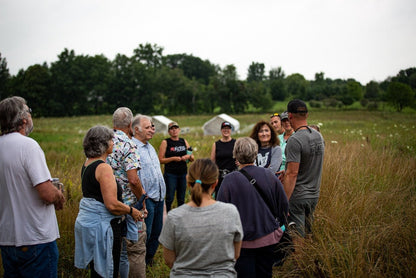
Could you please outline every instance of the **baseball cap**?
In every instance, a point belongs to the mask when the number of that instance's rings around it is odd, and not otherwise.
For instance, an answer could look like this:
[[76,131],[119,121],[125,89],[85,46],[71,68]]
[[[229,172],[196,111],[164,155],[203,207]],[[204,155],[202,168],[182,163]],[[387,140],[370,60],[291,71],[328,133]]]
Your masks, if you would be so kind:
[[232,128],[232,127],[231,123],[230,123],[226,121],[224,121],[223,123],[222,121],[221,128],[222,129],[226,127]]
[[297,99],[290,101],[287,106],[287,112],[292,113],[307,113],[308,111],[306,104],[306,103],[301,100]]
[[284,111],[286,112],[284,112],[280,114],[281,120],[288,119],[289,119],[288,114],[288,112]]
[[175,127],[179,128],[179,127],[178,123],[173,121],[174,122],[170,122],[168,126],[168,130],[169,130],[173,127]]

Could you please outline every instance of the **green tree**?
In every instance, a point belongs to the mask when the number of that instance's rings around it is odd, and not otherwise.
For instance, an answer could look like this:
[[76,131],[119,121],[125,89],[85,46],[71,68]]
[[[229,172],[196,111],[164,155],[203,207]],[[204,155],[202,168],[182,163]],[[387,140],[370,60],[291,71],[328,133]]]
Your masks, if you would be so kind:
[[308,100],[306,97],[306,91],[308,83],[304,77],[304,76],[298,73],[297,73],[289,75],[286,79],[286,87],[289,94],[290,95],[294,98],[300,98],[298,99]]
[[11,77],[9,73],[9,70],[7,66],[7,62],[6,58],[2,58],[2,57],[0,52],[0,100],[6,97],[7,95],[7,84]]
[[155,44],[151,45],[150,43],[146,43],[145,45],[141,44],[140,43],[138,48],[134,49],[134,53],[133,57],[136,62],[139,62],[145,65],[148,69],[151,68],[155,69],[159,68],[162,64],[163,51],[163,47],[161,47]]
[[285,74],[281,67],[277,67],[279,68],[274,68],[269,71],[269,81],[270,93],[273,100],[284,101],[287,96],[287,92],[285,84]]
[[[362,88],[361,84],[353,79],[349,79],[347,82],[346,87],[347,85],[347,97],[351,99],[352,99],[353,103],[355,101],[360,101],[362,98],[363,97]],[[349,104],[345,104],[348,105],[353,104],[351,103]]]
[[378,100],[380,95],[380,89],[378,83],[375,81],[370,81],[370,82],[366,84],[364,97],[369,100]]
[[265,78],[265,65],[262,63],[258,63],[252,62],[248,69],[247,80],[247,82],[260,82],[264,80]]
[[412,106],[414,101],[415,93],[410,87],[409,85],[399,82],[392,81],[388,87],[387,92],[387,101],[393,105],[396,109],[396,110],[400,112],[404,107],[408,107]]
[[163,64],[173,69],[177,68],[182,70],[185,76],[192,80],[194,77],[197,81],[206,85],[210,83],[209,82],[211,77],[217,74],[217,68],[213,65],[207,60],[204,61],[200,58],[185,54],[176,54],[172,55],[168,55],[163,58]]

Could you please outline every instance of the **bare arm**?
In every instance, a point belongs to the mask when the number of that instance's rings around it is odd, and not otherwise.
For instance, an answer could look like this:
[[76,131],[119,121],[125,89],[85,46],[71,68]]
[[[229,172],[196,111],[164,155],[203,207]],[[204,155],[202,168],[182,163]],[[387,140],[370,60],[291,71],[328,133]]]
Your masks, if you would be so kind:
[[236,261],[239,258],[242,244],[242,241],[238,241],[240,242],[234,242],[235,256]]
[[[111,166],[105,163],[103,163],[98,165],[95,174],[96,179],[100,183],[100,187],[104,202],[106,207],[112,214],[117,215],[122,215],[130,213],[130,207],[117,200],[117,186]],[[133,207],[131,216],[137,221],[143,218],[142,213]]]
[[290,200],[290,198],[294,190],[297,178],[300,163],[296,162],[287,162],[287,165],[286,170],[284,175],[283,186],[288,200]]
[[214,141],[212,148],[210,159],[215,163],[216,161],[216,145]]
[[159,151],[159,155],[158,153],[159,160],[161,164],[164,164],[172,162],[177,161],[177,162],[182,160],[181,157],[177,156],[166,158],[165,156],[167,144],[167,141],[165,140],[163,140],[160,146]]
[[170,268],[172,268],[174,263],[176,259],[176,255],[174,251],[166,248],[166,247],[163,246],[163,254],[166,265]]
[[59,210],[63,208],[63,204],[65,203],[65,198],[62,192],[55,187],[50,180],[48,180],[35,186],[35,188],[37,191],[41,200],[45,203],[49,205],[50,204],[54,204],[55,208],[55,209]]

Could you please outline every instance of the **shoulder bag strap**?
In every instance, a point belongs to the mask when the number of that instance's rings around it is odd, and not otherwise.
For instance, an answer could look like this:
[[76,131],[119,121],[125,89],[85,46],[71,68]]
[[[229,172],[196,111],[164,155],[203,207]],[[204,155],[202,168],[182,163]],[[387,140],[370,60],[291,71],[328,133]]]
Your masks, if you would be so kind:
[[239,170],[240,174],[241,172],[255,188],[256,190],[260,195],[263,200],[266,204],[269,209],[275,218],[277,219],[278,217],[277,213],[272,205],[269,201],[264,192],[260,190],[259,185],[258,187],[257,181],[248,174],[247,171],[242,168],[242,169]]

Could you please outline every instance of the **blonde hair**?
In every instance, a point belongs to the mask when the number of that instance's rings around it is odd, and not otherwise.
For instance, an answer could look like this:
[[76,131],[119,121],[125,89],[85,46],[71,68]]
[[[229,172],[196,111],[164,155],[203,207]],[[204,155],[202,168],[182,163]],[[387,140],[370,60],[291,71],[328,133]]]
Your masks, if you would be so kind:
[[202,201],[202,193],[208,193],[209,188],[217,181],[219,172],[216,164],[208,158],[203,159],[198,159],[194,162],[193,162],[189,168],[187,178],[187,182],[191,189],[191,198],[194,203],[198,206],[200,206]]

